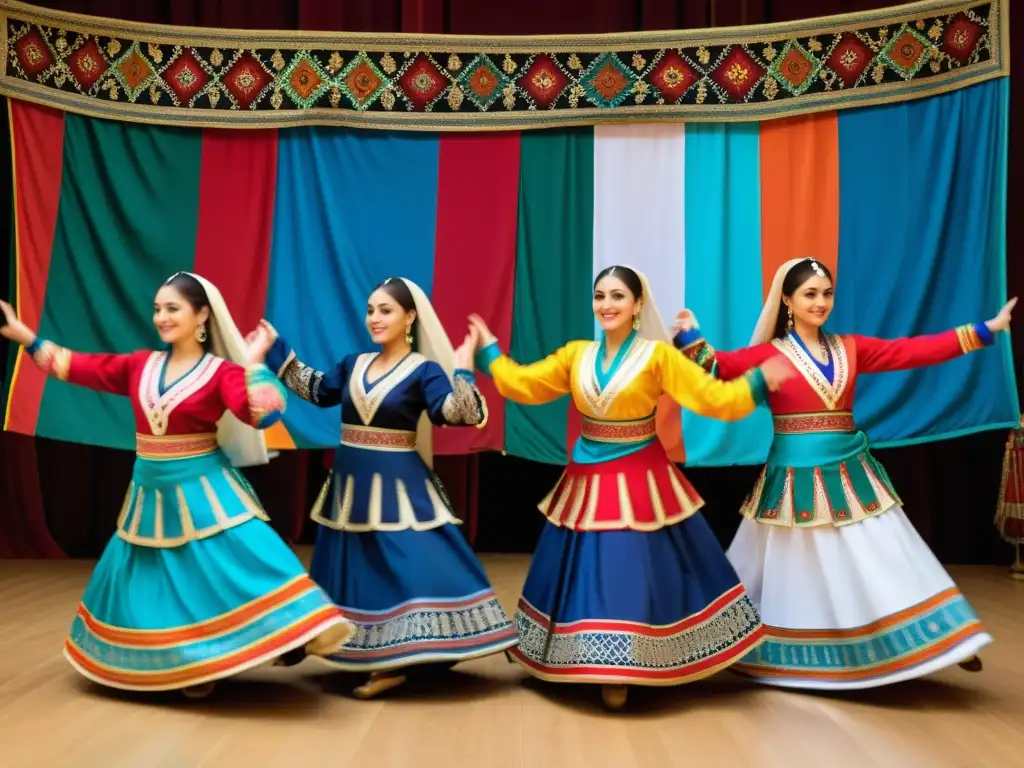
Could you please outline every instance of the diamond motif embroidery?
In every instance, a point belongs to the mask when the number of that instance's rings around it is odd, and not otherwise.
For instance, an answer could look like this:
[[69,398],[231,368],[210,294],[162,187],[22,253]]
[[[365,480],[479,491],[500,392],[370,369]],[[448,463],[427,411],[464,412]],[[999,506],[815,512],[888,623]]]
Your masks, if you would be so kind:
[[962,65],[967,63],[970,58],[981,35],[981,30],[979,26],[968,18],[965,14],[961,13],[948,27],[944,36],[944,51]]
[[128,95],[130,101],[134,102],[140,93],[145,90],[156,74],[151,64],[140,52],[138,43],[133,43],[115,65],[113,70],[115,75]]
[[385,89],[387,82],[384,75],[365,54],[361,53],[342,70],[339,85],[342,91],[349,99],[355,108],[362,111],[371,106]]
[[447,86],[448,82],[435,65],[424,55],[420,54],[401,76],[399,81],[402,91],[417,109],[423,109],[440,95]]
[[243,109],[254,107],[264,90],[273,78],[266,66],[249,52],[245,52],[234,61],[225,73],[219,79],[229,94],[238,106]]
[[931,45],[927,39],[922,36],[908,25],[904,24],[888,45],[882,51],[879,57],[902,77],[908,80],[914,77],[927,61],[927,55]]
[[187,104],[203,89],[212,78],[205,70],[200,62],[190,50],[184,48],[179,55],[174,58],[161,74],[164,81],[176,100],[176,104]]
[[307,53],[303,52],[294,58],[281,74],[280,81],[284,92],[299,106],[303,108],[311,108],[329,87],[329,77],[316,61],[310,57]]
[[588,100],[600,107],[609,108],[617,106],[628,97],[630,90],[637,78],[631,69],[620,62],[615,53],[604,53],[597,57],[580,79]]
[[96,43],[95,38],[87,37],[84,42],[68,57],[67,62],[73,78],[82,92],[90,90],[95,84],[109,69],[109,65]]
[[35,29],[33,30],[19,40],[15,45],[15,51],[22,69],[30,77],[35,77],[52,65],[54,61],[54,57],[48,45]]
[[813,56],[795,41],[789,41],[772,63],[770,70],[781,83],[786,90],[795,96],[799,96],[812,86],[822,64]]
[[837,74],[846,89],[852,87],[868,68],[872,59],[872,54],[864,44],[853,33],[846,33],[834,48],[827,61],[828,67]]
[[693,67],[675,50],[669,50],[658,62],[648,77],[649,81],[655,86],[667,102],[676,102],[701,78]]
[[458,81],[467,98],[481,110],[487,110],[501,95],[508,80],[486,55],[481,54],[474,58],[464,70]]
[[536,58],[532,64],[518,80],[519,87],[528,94],[535,103],[542,107],[548,108],[555,103],[568,84],[569,80],[551,56],[545,55]]
[[764,76],[765,71],[742,46],[734,46],[711,75],[712,79],[735,100],[744,102]]

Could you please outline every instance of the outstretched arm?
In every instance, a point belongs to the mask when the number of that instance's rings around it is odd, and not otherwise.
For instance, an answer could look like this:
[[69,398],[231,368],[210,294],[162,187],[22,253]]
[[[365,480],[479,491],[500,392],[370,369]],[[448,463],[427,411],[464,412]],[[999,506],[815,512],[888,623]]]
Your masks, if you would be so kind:
[[769,345],[760,345],[733,351],[720,351],[715,349],[703,335],[692,312],[684,310],[676,316],[674,344],[685,356],[713,375],[723,380],[729,380],[745,375],[747,371],[773,356],[777,352]]
[[462,368],[456,369],[451,381],[441,367],[432,361],[428,361],[423,372],[422,387],[429,417],[435,425],[462,426],[476,426],[481,428],[486,424],[487,416],[486,400],[477,388],[473,372]]
[[287,392],[281,383],[265,365],[253,364],[245,367],[225,361],[219,370],[218,389],[225,407],[242,422],[258,429],[265,429],[281,420],[286,408]]
[[322,408],[332,407],[340,403],[345,379],[342,362],[325,371],[316,369],[299,359],[294,349],[276,331],[267,321],[261,320],[259,328],[247,337],[250,362],[261,362],[265,356],[267,368],[288,388],[304,400]]

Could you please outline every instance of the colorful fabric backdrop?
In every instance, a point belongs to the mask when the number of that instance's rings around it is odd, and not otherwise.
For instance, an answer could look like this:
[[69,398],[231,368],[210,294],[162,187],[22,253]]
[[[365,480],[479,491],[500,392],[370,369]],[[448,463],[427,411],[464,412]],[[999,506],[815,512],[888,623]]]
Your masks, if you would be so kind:
[[[612,263],[629,263],[648,273],[666,323],[682,306],[695,310],[710,341],[723,350],[746,345],[776,266],[793,256],[814,255],[837,275],[837,304],[829,329],[886,337],[932,332],[990,317],[1005,299],[1005,205],[1008,80],[1001,78],[921,100],[762,122],[717,124],[629,123],[514,133],[418,133],[319,127],[237,131],[156,126],[97,119],[12,100],[10,122],[14,149],[17,299],[22,318],[45,336],[78,351],[125,351],[159,344],[149,318],[153,292],[173,271],[194,269],[220,286],[242,330],[267,316],[310,364],[325,367],[347,353],[371,348],[362,322],[367,293],[383,277],[402,274],[423,286],[456,344],[465,333],[467,313],[479,311],[517,361],[534,361],[569,340],[593,336],[590,292],[595,271]],[[1008,339],[1002,333],[997,348],[928,370],[865,377],[858,386],[857,420],[879,444],[922,442],[983,429],[1013,427],[1019,412]],[[20,360],[10,386],[5,428],[18,432],[109,447],[135,447],[129,402],[45,379],[28,361]],[[574,430],[567,398],[539,409],[503,403],[485,380],[492,418],[485,430],[439,431],[435,447],[444,454],[494,450],[551,463],[564,463]],[[683,413],[681,459],[700,466],[762,462],[770,440],[770,417],[761,411],[741,423],[726,425]],[[270,441],[276,447],[332,447],[338,441],[338,412],[317,410],[296,398]]]

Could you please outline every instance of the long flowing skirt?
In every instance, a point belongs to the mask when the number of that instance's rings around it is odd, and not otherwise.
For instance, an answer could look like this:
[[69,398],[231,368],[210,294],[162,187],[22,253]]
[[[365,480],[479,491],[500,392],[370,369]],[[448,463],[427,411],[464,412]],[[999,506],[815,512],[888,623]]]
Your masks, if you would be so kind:
[[[533,675],[549,681],[660,686],[677,685],[701,679],[735,663],[759,643],[763,632],[756,610],[702,515],[691,506],[685,519],[653,530],[578,530],[547,522],[535,551],[515,618],[520,644],[509,653]],[[671,519],[694,501],[673,482],[663,492],[656,482],[633,482],[635,478],[656,477],[676,470],[658,444],[625,457],[595,465],[570,464],[566,472],[571,485],[589,488],[581,497],[585,517],[606,524],[610,519],[636,520],[636,510],[656,510],[661,520]],[[623,477],[606,492],[605,478]],[[624,506],[620,510],[599,509],[608,504]]]
[[874,687],[923,676],[971,657],[992,640],[968,603],[898,506],[850,526],[802,528],[767,525],[744,518],[727,554],[761,613],[768,638],[732,669],[773,685],[809,689],[852,689]]
[[325,659],[335,667],[351,671],[370,671],[433,663],[454,663],[507,650],[518,642],[515,630],[497,598],[480,562],[455,524],[446,524],[425,530],[350,532],[319,526],[311,569],[312,577],[323,586],[356,627],[355,636],[342,648]]
[[[228,677],[303,647],[310,653],[331,653],[353,634],[353,626],[307,574],[300,561],[264,520],[252,515],[264,515],[243,477],[217,452],[206,456],[160,461],[138,459],[118,534],[107,544],[81,600],[64,647],[64,655],[79,672],[91,680],[115,688],[152,691],[184,688]],[[181,543],[181,531],[191,531],[191,539]]]

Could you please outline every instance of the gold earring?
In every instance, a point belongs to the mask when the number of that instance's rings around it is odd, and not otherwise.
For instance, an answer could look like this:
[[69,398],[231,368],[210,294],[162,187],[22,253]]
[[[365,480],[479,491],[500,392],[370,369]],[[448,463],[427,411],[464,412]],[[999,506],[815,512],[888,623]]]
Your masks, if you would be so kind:
[[793,314],[793,310],[791,306],[788,309],[787,333],[788,332],[792,331],[794,325]]
[[414,340],[413,335],[411,329],[411,325],[406,327],[405,340],[408,345],[412,346]]
[[641,322],[640,318],[639,314],[634,315],[633,319],[632,326],[634,330],[639,330],[641,327]]
[[198,343],[203,344],[207,339],[207,332],[204,324],[200,324],[196,329],[195,334],[195,338]]

